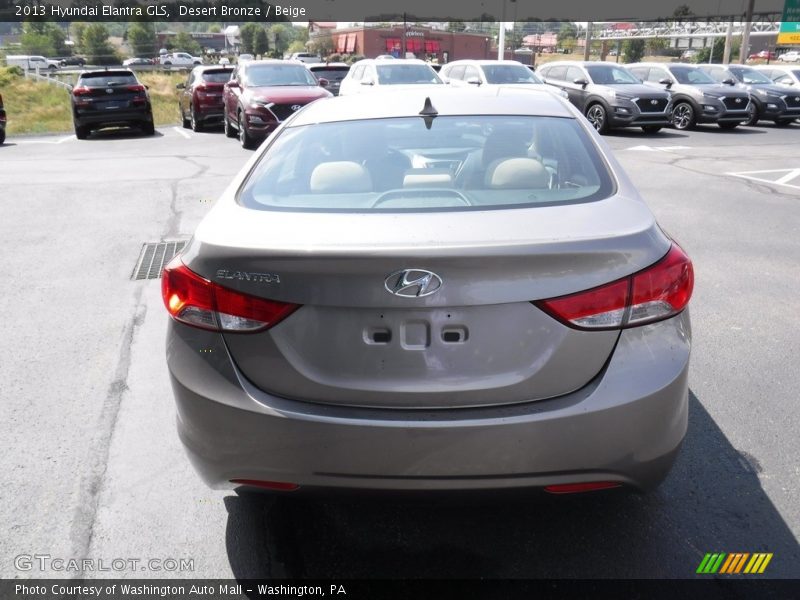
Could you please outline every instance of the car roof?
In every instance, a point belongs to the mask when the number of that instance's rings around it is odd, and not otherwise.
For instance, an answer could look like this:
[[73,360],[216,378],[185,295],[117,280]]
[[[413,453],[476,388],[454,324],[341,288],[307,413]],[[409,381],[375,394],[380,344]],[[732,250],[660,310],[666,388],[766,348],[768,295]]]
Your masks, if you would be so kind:
[[219,70],[232,71],[234,70],[232,65],[218,64],[214,65],[199,65],[194,67],[193,71],[200,73],[211,70]]
[[463,59],[457,60],[447,63],[447,66],[458,64],[467,64],[490,65],[516,65],[525,66],[520,62],[515,60],[479,59]]
[[462,89],[452,89],[447,86],[431,86],[420,89],[406,89],[336,97],[310,104],[293,118],[290,126],[295,126],[326,122],[418,116],[428,97],[439,116],[481,115],[548,116],[574,118],[574,115],[564,103],[546,90],[520,89],[514,86],[500,86],[489,88],[479,88],[466,92]]
[[602,61],[576,61],[556,61],[548,62],[539,66],[540,70],[542,68],[554,66],[577,66],[581,67],[596,66],[619,67],[627,67],[631,65]]
[[349,68],[351,66],[346,63],[340,62],[331,62],[329,63],[306,63],[307,68],[312,69],[316,68],[317,69],[322,69],[327,68],[334,67],[338,68],[345,67]]
[[380,64],[381,66],[388,65],[394,66],[398,65],[407,64],[429,64],[424,61],[420,59],[395,59],[391,60],[383,59],[363,59],[353,64],[353,66],[364,64]]

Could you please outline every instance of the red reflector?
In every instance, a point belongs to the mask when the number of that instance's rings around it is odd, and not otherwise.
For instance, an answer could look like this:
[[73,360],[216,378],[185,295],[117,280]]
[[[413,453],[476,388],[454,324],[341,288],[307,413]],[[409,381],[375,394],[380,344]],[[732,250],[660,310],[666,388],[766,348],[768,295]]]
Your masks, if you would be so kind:
[[615,329],[637,326],[662,320],[678,314],[685,308],[691,297],[694,282],[693,267],[690,259],[677,244],[673,243],[666,255],[653,265],[635,274],[596,288],[556,298],[536,301],[535,305],[566,325],[581,329]]
[[556,494],[562,494],[577,493],[591,491],[621,487],[621,483],[606,481],[604,482],[590,482],[566,484],[559,484],[546,486],[544,490],[549,493]]
[[175,257],[164,269],[162,276],[162,297],[168,311],[173,318],[189,325],[214,331],[249,332],[261,331],[273,326],[291,314],[300,305],[264,299],[223,287],[203,278],[184,265],[179,257]]
[[300,486],[297,484],[286,482],[267,481],[246,479],[231,479],[231,483],[266,489],[282,491],[292,491],[297,490]]

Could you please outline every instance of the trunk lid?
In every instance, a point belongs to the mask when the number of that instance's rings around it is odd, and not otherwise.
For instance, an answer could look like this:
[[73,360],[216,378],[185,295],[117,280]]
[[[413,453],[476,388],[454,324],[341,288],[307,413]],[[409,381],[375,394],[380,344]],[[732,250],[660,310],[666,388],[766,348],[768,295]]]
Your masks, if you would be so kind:
[[[565,206],[452,213],[349,214],[254,211],[229,202],[220,202],[198,230],[182,256],[188,267],[214,282],[257,296],[304,305],[269,331],[253,334],[223,334],[232,358],[246,378],[266,392],[293,399],[354,406],[401,408],[446,408],[508,404],[556,397],[583,387],[595,377],[611,355],[619,333],[615,331],[580,331],[564,326],[534,306],[531,301],[581,291],[623,277],[650,265],[665,254],[670,244],[641,200],[616,196],[606,200]],[[399,270],[420,270],[408,279],[419,279],[423,270],[435,274],[442,283],[436,292],[422,297],[394,295]]]

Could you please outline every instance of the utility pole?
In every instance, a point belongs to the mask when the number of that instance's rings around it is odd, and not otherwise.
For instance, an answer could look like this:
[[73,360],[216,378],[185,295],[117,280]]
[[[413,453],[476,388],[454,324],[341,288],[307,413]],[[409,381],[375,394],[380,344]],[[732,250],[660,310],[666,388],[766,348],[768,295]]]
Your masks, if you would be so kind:
[[501,0],[502,3],[501,18],[498,37],[498,60],[503,60],[505,51],[505,28],[506,8],[506,4],[505,0]]
[[733,22],[732,20],[728,23],[725,41],[725,45],[723,57],[723,64],[729,64],[731,55],[732,45]]
[[587,25],[585,41],[584,57],[584,61],[589,61],[590,57],[591,42],[592,22],[587,22]]
[[749,44],[750,32],[752,25],[752,20],[755,0],[748,0],[744,26],[740,51],[739,62],[741,64],[745,64],[749,50]]

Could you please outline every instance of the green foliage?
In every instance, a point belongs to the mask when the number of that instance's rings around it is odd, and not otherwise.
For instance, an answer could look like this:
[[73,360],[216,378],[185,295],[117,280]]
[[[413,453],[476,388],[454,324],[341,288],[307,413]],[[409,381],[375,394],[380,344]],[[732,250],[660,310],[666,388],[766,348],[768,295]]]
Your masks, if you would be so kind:
[[147,57],[156,55],[158,51],[154,25],[147,22],[135,22],[130,25],[127,32],[127,40],[133,52],[134,56],[141,57]]
[[457,21],[452,21],[448,23],[447,27],[447,31],[452,32],[462,32],[466,30],[466,24],[460,20],[455,20]]
[[341,54],[337,53],[334,53],[327,57],[328,62],[342,62],[343,58]]
[[269,36],[271,40],[271,46],[281,57],[295,38],[294,28],[280,23],[276,23],[271,26],[269,30]]
[[193,56],[200,56],[203,51],[201,45],[187,32],[183,31],[178,33],[174,38],[172,42],[173,46],[179,51],[187,52]]
[[290,54],[298,52],[302,52],[306,51],[304,43],[298,40],[294,40],[288,47],[285,54]]
[[641,61],[645,51],[645,40],[641,39],[633,39],[624,41],[623,48],[624,56],[623,58],[625,63],[633,63]]
[[118,62],[118,58],[114,50],[108,41],[109,34],[107,29],[103,23],[92,23],[87,25],[83,31],[81,46],[90,64],[105,65],[114,64]]
[[68,54],[69,50],[65,43],[66,37],[64,30],[59,26],[53,23],[45,22],[26,22],[23,26],[23,31],[20,40],[22,52],[28,54],[50,56],[63,56]]
[[266,31],[263,27],[259,27],[255,32],[253,43],[253,50],[255,55],[262,55],[266,53],[269,49],[269,41],[268,36]]
[[71,39],[75,42],[74,50],[79,53],[84,53],[82,42],[83,38],[83,34],[88,24],[84,22],[74,22],[70,25]]
[[[713,56],[710,55],[711,48],[704,48],[698,51],[698,53],[691,59],[696,63],[708,63],[711,57],[711,62],[722,63],[724,55],[725,39],[723,36],[715,39],[713,46]],[[734,39],[731,51],[731,60],[738,56],[742,41]]]
[[243,53],[256,54],[255,49],[255,39],[257,32],[261,27],[259,24],[250,22],[240,27],[240,33],[241,49]]
[[10,67],[0,67],[0,88],[9,86],[15,80],[24,77],[24,72],[22,68],[18,66],[12,66]]

